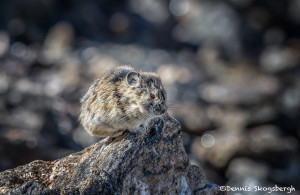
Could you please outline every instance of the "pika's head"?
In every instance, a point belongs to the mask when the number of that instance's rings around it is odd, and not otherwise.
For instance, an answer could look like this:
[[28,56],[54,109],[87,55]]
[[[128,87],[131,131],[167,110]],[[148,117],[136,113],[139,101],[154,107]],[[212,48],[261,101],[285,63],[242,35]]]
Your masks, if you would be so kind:
[[153,116],[161,115],[165,113],[167,109],[166,102],[166,92],[163,87],[160,77],[155,73],[139,72],[132,71],[127,74],[126,79],[128,85],[132,90],[132,94],[131,94],[137,102],[136,102],[139,106],[141,112]]

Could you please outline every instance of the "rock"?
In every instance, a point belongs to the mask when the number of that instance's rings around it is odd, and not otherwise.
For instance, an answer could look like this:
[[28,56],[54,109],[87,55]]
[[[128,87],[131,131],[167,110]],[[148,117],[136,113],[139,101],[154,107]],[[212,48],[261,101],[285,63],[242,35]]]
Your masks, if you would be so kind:
[[106,138],[80,152],[75,153],[55,161],[34,161],[26,165],[9,170],[0,173],[0,193],[11,194],[162,194],[221,194],[217,185],[207,183],[202,170],[198,167],[190,164],[183,145],[182,138],[182,134],[179,123],[174,119],[165,114],[164,119],[157,119],[152,121],[147,129],[138,135],[134,133],[128,132],[117,138]]

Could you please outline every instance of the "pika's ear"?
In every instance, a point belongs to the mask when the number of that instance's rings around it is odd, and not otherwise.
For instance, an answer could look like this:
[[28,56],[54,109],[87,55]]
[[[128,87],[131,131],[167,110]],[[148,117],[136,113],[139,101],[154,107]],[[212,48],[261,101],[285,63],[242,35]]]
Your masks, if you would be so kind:
[[137,86],[139,82],[139,73],[137,72],[129,72],[126,77],[127,79],[127,81],[128,85],[133,86]]

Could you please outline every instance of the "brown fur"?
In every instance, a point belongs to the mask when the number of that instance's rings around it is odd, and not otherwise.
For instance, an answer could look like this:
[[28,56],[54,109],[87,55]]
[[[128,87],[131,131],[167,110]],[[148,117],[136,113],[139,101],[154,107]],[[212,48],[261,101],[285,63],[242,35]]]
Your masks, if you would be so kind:
[[[95,81],[81,100],[82,107],[81,105],[80,121],[84,128],[92,135],[102,137],[110,136],[115,137],[121,135],[126,129],[135,132],[140,126],[144,126],[153,118],[163,114],[166,110],[166,106],[165,102],[166,98],[166,93],[159,77],[156,73],[136,72],[131,66],[120,66],[110,70],[103,74],[101,78]],[[133,83],[129,84],[130,80],[129,74],[133,73],[135,80],[137,77],[137,84],[134,79]]]

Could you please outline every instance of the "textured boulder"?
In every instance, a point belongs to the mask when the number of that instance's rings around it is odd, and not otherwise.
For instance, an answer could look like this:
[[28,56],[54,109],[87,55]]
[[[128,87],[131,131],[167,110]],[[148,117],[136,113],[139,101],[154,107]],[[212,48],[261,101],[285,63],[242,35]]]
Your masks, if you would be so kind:
[[41,161],[35,161],[25,165],[9,170],[0,173],[0,193],[7,194],[220,194],[217,184],[208,184],[200,168],[190,164],[183,146],[180,126],[178,122],[172,118],[166,115],[163,120],[159,119],[152,121],[148,129],[141,134],[135,134],[130,132],[124,133],[121,137],[105,139],[87,148],[82,151],[51,162]]

